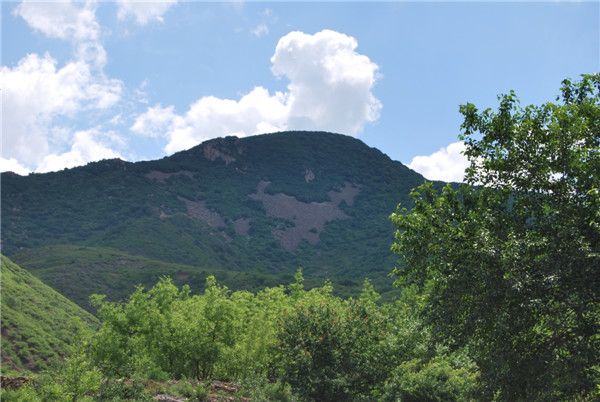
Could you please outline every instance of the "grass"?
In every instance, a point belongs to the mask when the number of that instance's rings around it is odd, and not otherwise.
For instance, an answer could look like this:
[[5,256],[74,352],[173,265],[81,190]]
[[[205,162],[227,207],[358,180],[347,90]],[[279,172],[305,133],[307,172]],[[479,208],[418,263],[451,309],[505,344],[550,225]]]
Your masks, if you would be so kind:
[[2,324],[1,341],[2,373],[7,374],[16,371],[36,371],[46,368],[56,360],[68,354],[70,344],[76,332],[83,331],[99,324],[95,317],[62,295],[4,256],[1,256],[1,320]]

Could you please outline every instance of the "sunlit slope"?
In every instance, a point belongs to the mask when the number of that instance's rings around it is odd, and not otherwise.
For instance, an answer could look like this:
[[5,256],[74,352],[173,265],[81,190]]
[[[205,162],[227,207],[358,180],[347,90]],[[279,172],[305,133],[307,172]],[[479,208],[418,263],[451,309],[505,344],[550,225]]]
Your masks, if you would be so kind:
[[48,286],[6,257],[1,256],[1,345],[2,371],[21,370],[29,370],[34,371],[48,366],[52,361],[68,353],[69,345],[76,341],[75,335],[80,330],[97,325],[96,318]]
[[105,294],[109,300],[124,300],[140,285],[150,289],[162,276],[171,277],[177,285],[189,284],[193,292],[201,291],[204,287],[207,276],[212,275],[231,289],[242,289],[255,291],[267,286],[273,286],[283,283],[290,283],[293,279],[293,275],[283,273],[278,275],[262,273],[229,271],[197,266],[165,262],[128,254],[119,250],[108,248],[76,246],[72,245],[57,245],[40,247],[15,254],[15,259],[36,276],[55,289],[59,289],[68,298],[88,310],[92,310],[88,300],[91,294]]

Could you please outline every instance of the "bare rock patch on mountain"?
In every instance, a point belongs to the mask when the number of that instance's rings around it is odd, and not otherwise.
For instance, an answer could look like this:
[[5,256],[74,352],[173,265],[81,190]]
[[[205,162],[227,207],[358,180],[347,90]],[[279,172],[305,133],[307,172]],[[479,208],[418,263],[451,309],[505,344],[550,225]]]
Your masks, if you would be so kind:
[[226,165],[228,165],[236,160],[236,158],[230,155],[224,151],[218,148],[218,144],[211,142],[208,143],[203,146],[203,153],[205,158],[211,161],[215,161],[216,159],[220,159],[224,161]]
[[165,183],[166,179],[171,178],[169,177],[184,175],[182,176],[193,177],[193,172],[186,170],[182,170],[175,172],[167,173],[156,170],[152,170],[144,175],[148,179],[155,180],[161,183]]
[[187,215],[192,218],[198,219],[205,222],[210,226],[216,228],[225,227],[225,222],[222,216],[217,212],[210,209],[205,205],[205,201],[201,200],[190,200],[182,197],[178,197],[179,200],[185,203],[187,211]]
[[292,196],[280,193],[276,194],[268,194],[264,191],[271,182],[265,181],[260,181],[254,194],[249,195],[249,197],[262,203],[268,216],[284,219],[290,222],[294,225],[284,229],[273,229],[273,235],[287,251],[294,251],[303,239],[312,244],[316,244],[321,240],[319,236],[327,222],[337,220],[350,218],[339,208],[340,202],[345,201],[347,205],[352,205],[354,198],[360,191],[360,187],[347,182],[340,191],[331,190],[328,194],[332,201],[326,202],[312,202],[308,203],[300,201]]
[[250,228],[250,221],[252,221],[248,218],[240,218],[232,222],[233,223],[234,229],[237,235],[241,235],[243,236],[248,235]]

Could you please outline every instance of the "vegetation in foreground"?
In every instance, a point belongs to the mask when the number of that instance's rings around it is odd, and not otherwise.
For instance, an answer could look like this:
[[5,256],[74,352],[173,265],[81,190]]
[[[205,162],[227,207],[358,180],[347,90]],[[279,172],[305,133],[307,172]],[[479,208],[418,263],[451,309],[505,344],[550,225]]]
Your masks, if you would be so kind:
[[333,295],[331,284],[305,291],[300,271],[290,286],[269,287],[257,293],[241,291],[231,293],[209,276],[203,294],[192,295],[188,286],[178,288],[166,277],[149,290],[138,288],[125,303],[108,302],[103,296],[92,297],[102,324],[98,331],[84,340],[82,348],[55,371],[18,391],[3,391],[6,400],[147,400],[168,379],[180,380],[175,384],[188,399],[205,400],[210,392],[207,381],[218,379],[239,383],[237,398],[256,400],[359,401],[363,400],[440,401],[494,400],[499,401],[597,400],[600,396],[600,311],[597,276],[600,265],[600,75],[590,75],[575,83],[564,81],[560,103],[521,108],[513,94],[501,97],[499,111],[479,111],[472,105],[462,106],[464,138],[471,163],[465,186],[437,191],[427,183],[413,192],[414,209],[400,209],[391,217],[398,230],[392,249],[403,257],[395,272],[402,295],[392,303],[378,303],[379,296],[367,280],[359,297],[344,299]]
[[[206,397],[207,381],[218,379],[240,384],[237,396],[258,400],[311,400],[332,401],[355,400],[395,400],[399,394],[419,398],[429,395],[436,398],[465,400],[475,398],[477,368],[463,352],[452,352],[430,342],[429,330],[421,325],[417,315],[417,306],[409,291],[395,303],[377,304],[379,296],[368,281],[358,299],[343,299],[333,295],[330,283],[308,291],[304,289],[302,276],[299,271],[292,286],[267,288],[255,294],[246,291],[230,292],[209,276],[203,294],[191,295],[188,286],[178,288],[166,277],[149,290],[138,288],[125,303],[108,302],[101,296],[92,297],[103,326],[93,336],[86,338],[84,347],[49,377],[41,376],[38,381],[20,392],[42,400],[79,400],[83,398],[103,400],[146,400],[152,398],[153,384],[164,384],[173,379],[191,396]],[[5,398],[17,398],[12,394],[4,394]]]
[[479,111],[471,103],[460,108],[464,116],[463,137],[471,164],[466,177],[467,184],[455,190],[447,186],[440,194],[427,185],[420,186],[413,194],[415,205],[411,211],[400,210],[391,217],[398,228],[394,250],[404,257],[404,265],[396,271],[402,286],[415,285],[424,299],[423,317],[435,340],[455,349],[467,348],[479,368],[484,399],[521,400],[591,400],[600,396],[600,74],[584,76],[580,82],[564,81],[558,102],[521,108],[514,93],[501,97],[499,111]]

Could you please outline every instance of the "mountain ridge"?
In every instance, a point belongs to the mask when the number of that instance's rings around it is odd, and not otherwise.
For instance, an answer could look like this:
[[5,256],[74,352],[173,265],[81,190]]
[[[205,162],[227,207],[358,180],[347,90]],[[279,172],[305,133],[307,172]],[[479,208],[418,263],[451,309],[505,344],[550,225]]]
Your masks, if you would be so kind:
[[384,292],[392,289],[386,274],[393,268],[396,259],[389,250],[393,237],[393,228],[388,218],[398,203],[410,206],[409,191],[425,180],[422,176],[354,137],[322,132],[283,132],[242,138],[228,137],[212,139],[189,149],[154,161],[128,162],[116,159],[101,161],[63,171],[25,176],[5,175],[2,181],[3,247],[8,255],[24,254],[39,247],[55,245],[76,245],[88,247],[107,247],[150,259],[211,269],[277,275],[293,273],[300,266],[308,276],[359,286],[365,276],[369,276]]

